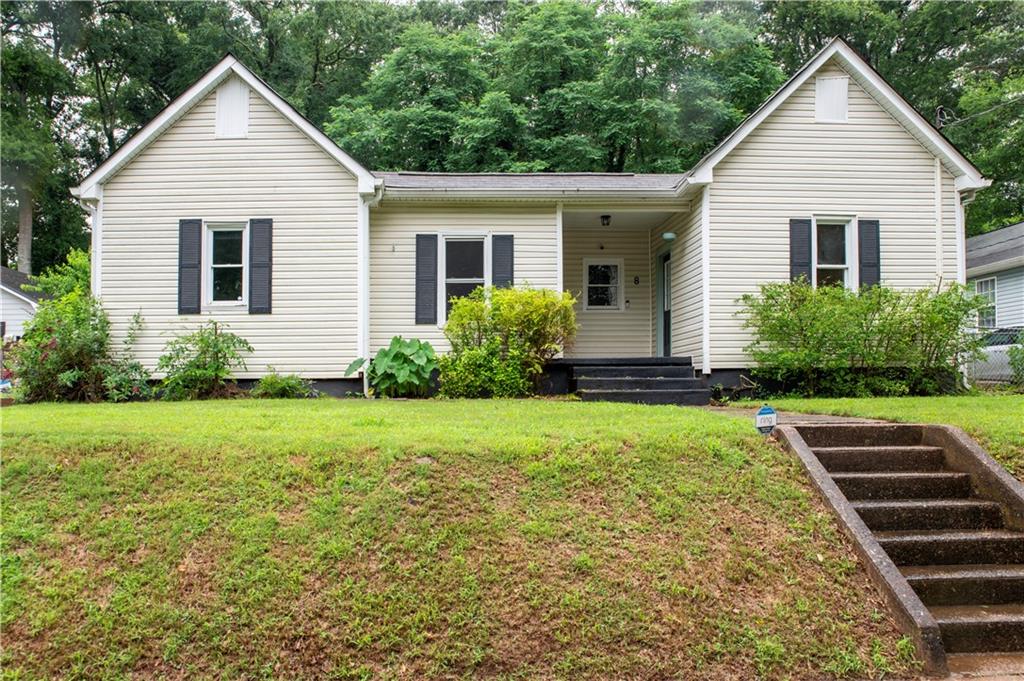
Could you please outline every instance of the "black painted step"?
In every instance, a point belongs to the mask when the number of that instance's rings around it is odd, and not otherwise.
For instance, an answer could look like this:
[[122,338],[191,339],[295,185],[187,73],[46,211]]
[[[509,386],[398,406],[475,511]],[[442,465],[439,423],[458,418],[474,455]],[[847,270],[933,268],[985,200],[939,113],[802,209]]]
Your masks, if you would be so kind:
[[695,378],[635,377],[582,377],[577,379],[577,390],[690,390],[703,388],[701,381]]
[[1024,597],[1024,564],[983,564],[979,565],[958,565],[912,566],[901,568],[904,576],[925,605],[965,605],[981,603],[994,604],[1004,604],[1019,601]]
[[972,531],[950,530],[915,531],[880,531],[875,533],[875,538],[896,565],[953,565],[1009,563],[1024,563],[1024,532],[1005,530],[976,530]]
[[941,469],[944,463],[943,451],[939,447],[911,445],[909,446],[879,446],[857,447],[852,446],[830,447],[817,447],[812,450],[825,469],[831,472],[908,471],[924,471]]
[[952,529],[997,529],[1004,525],[1000,506],[993,502],[975,499],[915,499],[911,500],[877,500],[852,502],[852,506],[871,530],[929,530]]
[[971,495],[971,477],[965,473],[941,471],[920,471],[900,472],[889,471],[885,472],[849,472],[832,474],[832,479],[849,500],[937,498],[963,498]]
[[597,401],[622,402],[644,404],[705,405],[710,402],[710,390],[704,389],[695,389],[693,390],[582,390],[577,392],[582,401]]
[[929,609],[939,626],[946,652],[953,653],[988,652],[1013,652],[1024,651],[1024,602],[1001,604],[934,606]]
[[577,366],[573,368],[574,375],[577,379],[586,378],[671,378],[694,379],[694,371],[692,366],[685,365],[655,366],[631,366],[609,365],[607,366]]

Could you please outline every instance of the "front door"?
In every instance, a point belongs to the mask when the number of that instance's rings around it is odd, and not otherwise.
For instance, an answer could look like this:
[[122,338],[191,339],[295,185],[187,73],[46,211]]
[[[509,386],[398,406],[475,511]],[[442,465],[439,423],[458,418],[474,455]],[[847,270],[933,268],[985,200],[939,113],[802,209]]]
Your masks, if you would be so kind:
[[661,347],[663,356],[671,356],[671,303],[672,299],[671,286],[671,253],[667,252],[660,257],[661,271],[659,286],[661,290],[659,313],[661,317],[660,329],[661,333]]

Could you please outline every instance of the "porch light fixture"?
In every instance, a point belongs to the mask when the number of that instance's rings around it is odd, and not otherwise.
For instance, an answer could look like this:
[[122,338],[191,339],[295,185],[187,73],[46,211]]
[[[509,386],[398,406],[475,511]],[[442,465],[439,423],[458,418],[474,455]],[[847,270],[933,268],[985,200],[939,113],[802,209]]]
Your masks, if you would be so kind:
[[606,227],[610,226],[611,216],[607,214],[600,216],[601,226]]
[[669,231],[662,233],[662,240],[670,242],[676,240],[676,233]]

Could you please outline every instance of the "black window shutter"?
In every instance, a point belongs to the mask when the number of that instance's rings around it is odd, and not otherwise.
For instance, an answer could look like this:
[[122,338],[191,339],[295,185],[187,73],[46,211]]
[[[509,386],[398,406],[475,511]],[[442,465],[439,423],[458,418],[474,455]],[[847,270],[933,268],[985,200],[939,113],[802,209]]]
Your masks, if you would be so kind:
[[494,235],[492,239],[491,249],[492,253],[492,285],[499,288],[514,286],[514,235]]
[[415,291],[415,324],[433,324],[437,323],[438,236],[433,234],[417,234],[416,240]]
[[249,314],[270,314],[272,310],[272,236],[273,220],[269,218],[251,219],[249,225]]
[[179,223],[178,304],[178,314],[199,314],[201,310],[202,234],[202,219],[181,219]]
[[795,281],[803,276],[809,284],[812,280],[811,266],[812,258],[811,245],[812,241],[811,237],[812,221],[808,219],[791,219],[789,228],[790,232],[790,273],[791,281]]
[[880,269],[880,232],[878,220],[858,220],[858,229],[859,273],[859,282],[861,287],[865,288],[881,284]]

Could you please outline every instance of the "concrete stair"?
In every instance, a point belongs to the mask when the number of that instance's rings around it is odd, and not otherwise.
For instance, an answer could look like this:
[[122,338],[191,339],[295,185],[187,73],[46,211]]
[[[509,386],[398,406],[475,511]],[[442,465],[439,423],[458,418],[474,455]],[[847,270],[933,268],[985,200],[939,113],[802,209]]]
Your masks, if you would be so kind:
[[709,404],[711,392],[695,374],[689,357],[675,358],[651,358],[577,361],[572,368],[575,391],[582,401],[604,401],[649,404],[702,405]]
[[1010,511],[968,472],[954,468],[944,448],[922,443],[919,429],[894,427],[873,433],[850,430],[850,437],[810,433],[807,445],[933,617],[938,626],[950,669],[970,669],[998,662],[1001,670],[1024,660],[1024,530],[1017,521],[1009,523]]

